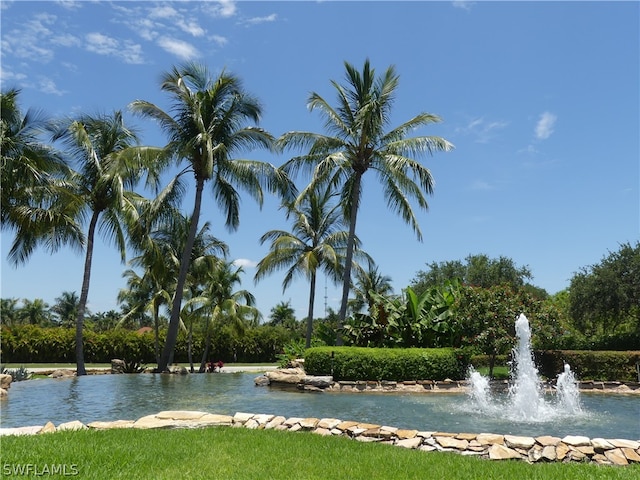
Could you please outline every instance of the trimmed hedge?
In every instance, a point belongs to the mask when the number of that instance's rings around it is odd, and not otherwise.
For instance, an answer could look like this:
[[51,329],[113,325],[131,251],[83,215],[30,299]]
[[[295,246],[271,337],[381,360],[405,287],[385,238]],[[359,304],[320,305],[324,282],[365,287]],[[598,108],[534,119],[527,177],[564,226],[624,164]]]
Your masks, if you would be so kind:
[[397,349],[356,347],[316,347],[305,350],[305,372],[310,375],[333,375],[334,380],[359,381],[396,381],[429,380],[460,379],[464,378],[469,362],[469,356],[461,350],[450,348],[429,349],[425,348]]
[[[75,350],[75,328],[45,328],[29,325],[10,327],[2,326],[0,350],[3,363],[21,364],[30,363],[72,363],[76,361]],[[275,362],[287,343],[291,341],[291,333],[282,327],[264,326],[247,329],[244,335],[240,336],[230,327],[224,326],[215,330],[212,335],[209,359],[214,361],[221,360],[226,363],[235,362],[258,363]],[[108,363],[115,358],[151,364],[155,363],[154,333],[141,334],[127,329],[113,329],[99,333],[88,330],[84,331],[84,354],[86,363]],[[175,349],[174,360],[179,364],[188,362],[186,334],[180,332]],[[199,365],[204,347],[204,335],[194,333],[192,345],[194,363]],[[167,332],[160,331],[161,349]]]
[[640,351],[593,351],[549,350],[535,353],[535,360],[540,374],[550,379],[554,379],[563,371],[565,363],[569,364],[577,379],[583,380],[638,382],[638,376],[636,366],[640,361]]

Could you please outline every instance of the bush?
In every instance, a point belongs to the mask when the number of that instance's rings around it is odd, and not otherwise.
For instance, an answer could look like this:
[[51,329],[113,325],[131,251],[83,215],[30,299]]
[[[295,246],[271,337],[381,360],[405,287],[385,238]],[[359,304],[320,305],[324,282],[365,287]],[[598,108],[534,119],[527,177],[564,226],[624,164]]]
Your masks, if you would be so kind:
[[627,381],[632,382],[638,380],[638,374],[636,370],[636,365],[640,360],[640,351],[587,351],[549,350],[535,353],[536,361],[540,374],[550,379],[554,378],[563,371],[565,363],[569,364],[578,379],[583,380],[612,381]]
[[305,371],[310,375],[333,375],[335,381],[345,380],[356,381],[379,381],[383,380],[392,381],[462,379],[468,367],[469,357],[465,352],[451,348],[431,349],[416,348],[412,349],[398,349],[351,347],[316,347],[305,350]]

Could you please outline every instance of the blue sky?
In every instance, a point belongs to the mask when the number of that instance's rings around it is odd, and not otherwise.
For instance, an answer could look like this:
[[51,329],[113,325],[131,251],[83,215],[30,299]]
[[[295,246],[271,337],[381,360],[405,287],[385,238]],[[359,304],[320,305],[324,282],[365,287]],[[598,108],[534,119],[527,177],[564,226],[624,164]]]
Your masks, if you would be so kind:
[[[21,88],[20,106],[40,108],[52,116],[124,110],[133,99],[146,99],[168,109],[167,97],[159,90],[159,74],[189,59],[205,63],[215,75],[223,68],[241,77],[247,90],[259,97],[265,107],[261,126],[277,136],[289,130],[322,131],[322,120],[305,106],[310,92],[317,92],[333,103],[334,93],[329,80],[344,80],[344,60],[360,67],[367,57],[379,73],[393,64],[401,77],[392,120],[393,127],[421,112],[437,113],[444,121],[415,134],[440,135],[456,145],[455,151],[422,158],[437,183],[428,212],[418,212],[423,242],[387,208],[374,177],[367,178],[357,231],[364,245],[399,293],[427,263],[463,259],[470,254],[503,255],[532,270],[534,284],[554,293],[567,287],[575,271],[598,262],[622,243],[640,239],[639,148],[639,4],[635,2],[153,2],[1,1],[1,85]],[[299,318],[305,317],[309,285],[302,279],[282,294],[282,275],[275,274],[254,286],[254,266],[268,251],[257,239],[268,230],[288,227],[275,198],[267,198],[261,211],[249,198],[242,204],[239,230],[233,234],[224,230],[222,214],[207,195],[201,221],[211,221],[213,234],[229,243],[232,258],[244,265],[246,275],[242,287],[252,290],[265,317],[276,303],[290,300]],[[39,250],[25,266],[14,268],[5,261],[12,233],[2,232],[2,297],[41,298],[52,304],[63,291],[80,291],[83,256],[65,248],[52,256]],[[124,285],[119,257],[111,246],[97,241],[89,299],[91,311],[117,309],[116,294]],[[339,308],[339,288],[321,279],[315,316],[323,315],[324,305]],[[151,122],[127,116],[146,144],[163,145],[164,139]],[[288,158],[259,151],[244,156],[281,164]],[[192,209],[192,195],[186,194],[185,211]]]

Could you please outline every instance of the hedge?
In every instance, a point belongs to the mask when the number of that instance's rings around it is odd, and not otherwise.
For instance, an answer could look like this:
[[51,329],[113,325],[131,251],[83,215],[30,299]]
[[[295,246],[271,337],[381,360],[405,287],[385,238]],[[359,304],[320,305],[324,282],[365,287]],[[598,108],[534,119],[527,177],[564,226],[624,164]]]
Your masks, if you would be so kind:
[[383,381],[439,380],[450,379],[463,379],[467,370],[470,356],[458,349],[448,348],[431,349],[423,348],[400,349],[353,347],[315,347],[305,350],[305,372],[310,375],[332,375],[335,381]]
[[602,351],[548,350],[546,351],[535,352],[535,361],[541,375],[552,380],[563,371],[565,363],[569,365],[578,380],[638,382],[637,366],[640,362],[640,351]]
[[[75,350],[75,328],[45,328],[29,325],[10,327],[3,326],[1,330],[0,347],[1,356],[3,364],[48,363],[72,363],[76,361]],[[209,356],[208,360],[230,362],[274,363],[286,344],[291,341],[291,333],[282,327],[263,326],[247,329],[244,335],[239,335],[226,325],[213,331]],[[109,363],[111,359],[118,358],[150,364],[155,363],[154,333],[139,334],[135,331],[124,329],[113,329],[99,333],[88,330],[84,331],[84,354],[86,363]],[[174,358],[177,363],[187,363],[187,340],[184,332],[180,332],[175,349]],[[199,365],[204,348],[204,335],[194,333],[192,344],[193,358],[194,363]],[[166,332],[160,331],[161,349]]]

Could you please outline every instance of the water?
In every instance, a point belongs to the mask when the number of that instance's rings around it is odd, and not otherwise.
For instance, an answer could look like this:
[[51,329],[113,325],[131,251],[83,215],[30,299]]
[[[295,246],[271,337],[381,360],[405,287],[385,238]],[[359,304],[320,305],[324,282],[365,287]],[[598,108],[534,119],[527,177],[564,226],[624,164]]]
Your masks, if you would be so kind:
[[49,420],[56,424],[77,419],[85,423],[100,420],[135,419],[164,410],[195,410],[232,415],[237,412],[262,413],[296,417],[338,418],[418,430],[479,433],[483,432],[519,435],[582,435],[590,437],[640,439],[640,401],[636,395],[581,394],[584,415],[534,421],[514,421],[503,415],[487,415],[478,409],[475,402],[467,394],[307,393],[270,387],[256,387],[253,381],[257,374],[220,374],[183,375],[94,375],[63,379],[41,379],[12,383],[7,399],[0,401],[0,427],[43,425]]

